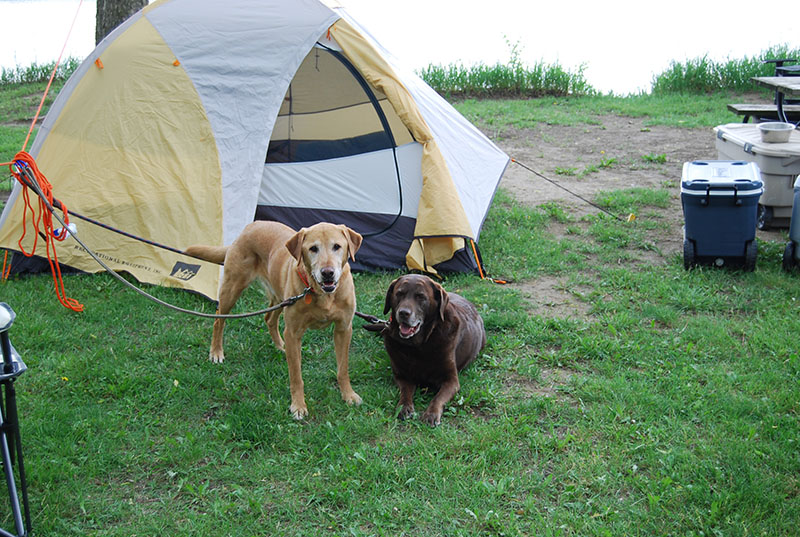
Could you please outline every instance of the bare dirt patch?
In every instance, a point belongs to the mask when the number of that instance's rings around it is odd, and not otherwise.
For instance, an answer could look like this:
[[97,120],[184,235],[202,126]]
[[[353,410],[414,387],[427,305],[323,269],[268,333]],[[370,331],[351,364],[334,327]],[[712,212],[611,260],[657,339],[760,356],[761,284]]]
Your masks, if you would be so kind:
[[[541,124],[532,129],[507,128],[495,134],[495,143],[516,161],[510,164],[499,186],[511,193],[517,201],[532,206],[553,202],[564,208],[574,220],[600,211],[582,199],[594,200],[598,193],[635,187],[652,188],[669,188],[672,192],[667,209],[655,209],[635,216],[640,221],[656,213],[660,222],[667,222],[668,229],[664,231],[662,226],[652,238],[658,246],[658,252],[641,252],[642,264],[662,264],[675,254],[682,254],[682,235],[683,217],[680,199],[680,186],[683,164],[688,161],[717,158],[714,133],[712,128],[695,129],[660,126],[646,126],[643,119],[609,115],[597,117],[599,124],[570,126]],[[531,313],[555,317],[585,315],[589,308],[571,292],[563,289],[563,283],[552,277],[545,277],[514,284],[529,299]],[[775,230],[759,231],[756,236],[763,240],[781,240],[781,233]],[[559,237],[564,233],[563,225],[553,223],[548,231]],[[557,183],[570,192],[553,185],[550,181]]]
[[563,387],[568,385],[573,377],[578,373],[561,367],[545,368],[541,370],[539,380],[535,381],[515,374],[510,377],[508,384],[525,397],[538,397],[553,398],[560,401],[566,401],[574,403],[571,397],[563,391]]
[[[599,125],[566,126],[541,124],[535,129],[506,129],[495,142],[520,164],[510,164],[500,186],[511,192],[519,202],[536,205],[552,201],[570,209],[571,214],[578,216],[598,212],[595,208],[580,199],[549,183],[520,165],[524,164],[590,201],[598,192],[634,187],[657,188],[667,185],[675,185],[675,206],[680,214],[679,188],[683,163],[692,160],[717,158],[713,131],[709,129],[687,129],[658,126],[646,127],[642,119],[613,116],[601,116]],[[665,162],[661,164],[646,161],[645,156],[656,157],[664,155]],[[598,167],[597,171],[581,174],[591,166]],[[599,165],[612,159],[614,163],[606,168]],[[572,169],[575,175],[565,174]]]
[[546,274],[531,281],[510,284],[519,289],[529,304],[530,313],[549,318],[557,318],[577,316],[587,315],[590,308],[590,303],[581,300],[580,293],[566,288],[564,282],[558,278]]

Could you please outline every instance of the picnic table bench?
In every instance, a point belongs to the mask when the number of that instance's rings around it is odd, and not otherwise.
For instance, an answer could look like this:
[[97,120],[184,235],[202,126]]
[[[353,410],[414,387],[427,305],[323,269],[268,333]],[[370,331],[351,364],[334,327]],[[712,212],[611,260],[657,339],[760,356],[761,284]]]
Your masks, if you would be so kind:
[[740,103],[727,105],[728,109],[735,114],[744,116],[743,122],[747,123],[751,117],[755,118],[756,122],[773,120],[788,121],[795,123],[800,122],[800,101],[785,98],[785,93],[796,95],[794,84],[783,77],[789,77],[789,80],[796,80],[800,75],[800,64],[796,64],[797,58],[775,58],[763,60],[762,64],[774,64],[775,76],[771,77],[752,77],[756,83],[774,90],[775,96],[773,103],[769,104]]
[[[743,121],[746,124],[752,116],[757,122],[763,119],[774,120],[778,119],[777,104],[736,103],[727,105],[728,110],[738,115],[744,116]],[[784,105],[783,109],[788,119],[793,122],[800,122],[800,105]]]

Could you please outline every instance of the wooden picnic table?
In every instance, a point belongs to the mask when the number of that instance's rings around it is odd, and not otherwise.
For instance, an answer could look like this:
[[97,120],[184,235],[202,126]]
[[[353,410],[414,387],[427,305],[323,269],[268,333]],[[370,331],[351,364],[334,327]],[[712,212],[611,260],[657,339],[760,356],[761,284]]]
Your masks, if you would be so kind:
[[[755,118],[759,122],[766,120],[778,120],[777,105],[774,103],[767,104],[759,103],[729,103],[727,106],[728,110],[736,114],[744,117],[743,122],[748,123],[751,117]],[[792,122],[796,122],[800,121],[800,105],[783,103],[783,109],[784,115]]]
[[800,77],[796,76],[771,76],[767,77],[754,77],[752,78],[757,84],[771,89],[775,91],[778,116],[781,121],[788,122],[784,109],[784,100],[787,95],[791,97],[800,96]]

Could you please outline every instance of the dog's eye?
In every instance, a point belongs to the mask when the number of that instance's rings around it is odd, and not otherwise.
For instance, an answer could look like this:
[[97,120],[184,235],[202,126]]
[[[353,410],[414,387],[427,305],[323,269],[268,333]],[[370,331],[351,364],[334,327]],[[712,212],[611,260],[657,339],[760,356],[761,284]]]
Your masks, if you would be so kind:
[[415,297],[418,301],[423,301],[426,299],[426,295],[423,293],[417,293],[416,292]]
[[313,253],[317,253],[318,251],[318,247],[316,246],[312,246],[308,249]]
[[341,249],[341,246],[338,244],[334,244],[332,249],[334,250],[332,251],[337,251]]

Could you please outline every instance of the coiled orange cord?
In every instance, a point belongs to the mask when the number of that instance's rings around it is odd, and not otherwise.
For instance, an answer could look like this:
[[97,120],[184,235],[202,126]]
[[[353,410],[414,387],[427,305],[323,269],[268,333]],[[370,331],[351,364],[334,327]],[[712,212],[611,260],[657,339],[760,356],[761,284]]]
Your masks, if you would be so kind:
[[[35,127],[65,50],[84,0],[80,0],[74,17],[61,51],[52,71],[46,87],[25,139],[22,149],[10,163],[2,163],[0,167],[8,164],[12,174],[23,186],[23,195],[25,203],[23,217],[23,234],[19,241],[20,251],[28,257],[34,255],[39,234],[45,237],[47,248],[47,256],[53,276],[57,296],[62,305],[77,312],[83,311],[83,305],[71,298],[66,297],[56,252],[54,240],[62,241],[69,235],[65,233],[59,237],[55,237],[53,233],[51,210],[53,206],[52,187],[43,174],[39,171],[33,158],[25,150]],[[27,184],[22,178],[21,167],[28,167],[37,181],[39,189],[46,196],[49,208],[40,196],[39,200],[39,216],[34,216],[34,210],[30,203]],[[21,244],[26,232],[25,216],[30,208],[32,215],[32,222],[37,233],[34,239],[33,251],[29,254],[24,251]],[[10,271],[10,264],[7,265],[8,250],[5,250],[2,271],[0,275],[3,281],[7,279]],[[67,208],[63,203],[59,202],[64,216],[65,225],[69,223]],[[39,229],[39,223],[44,219],[45,229],[43,235]],[[50,253],[52,246],[52,260]]]
[[[54,204],[59,205],[63,215],[63,222],[65,226],[69,224],[68,210],[64,203],[53,198],[52,186],[44,175],[38,168],[32,156],[23,150],[16,154],[13,163],[10,167],[11,173],[23,186],[22,193],[24,203],[23,208],[23,231],[18,243],[20,250],[25,256],[30,257],[35,254],[39,236],[44,238],[46,245],[47,257],[53,277],[55,290],[61,304],[65,307],[77,312],[83,311],[84,306],[76,300],[66,296],[54,241],[63,241],[69,234],[63,233],[58,236],[54,234],[52,211]],[[35,180],[40,192],[38,213],[34,209],[28,192],[30,176],[23,172],[26,167]],[[28,253],[24,248],[22,244],[27,232],[28,211],[35,233],[32,251]]]

